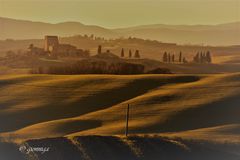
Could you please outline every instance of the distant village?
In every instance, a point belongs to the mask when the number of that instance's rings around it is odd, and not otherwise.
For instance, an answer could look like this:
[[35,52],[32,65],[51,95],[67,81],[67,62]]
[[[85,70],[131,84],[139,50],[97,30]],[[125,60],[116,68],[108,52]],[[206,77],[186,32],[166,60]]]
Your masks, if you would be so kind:
[[[69,44],[63,44],[59,43],[59,41],[58,36],[45,36],[44,43],[44,48],[40,48],[36,47],[32,44],[30,44],[29,48],[28,48],[31,55],[48,56],[54,58],[58,57],[59,56],[67,56],[71,57],[75,56],[80,57],[90,57],[90,52],[87,50],[78,49],[74,46]],[[164,53],[162,58],[162,62],[167,63],[190,63],[188,62],[197,63],[211,63],[212,61],[211,53],[207,50],[206,52],[202,51],[199,52],[194,56],[192,61],[188,60],[184,57],[182,52],[180,51],[178,55],[173,54],[165,52]],[[134,58],[138,59],[141,58],[140,51],[136,49],[134,52],[130,49],[126,53],[124,48],[122,48],[119,57],[124,58]],[[108,53],[110,54],[111,52],[109,49],[104,52],[101,45],[98,46],[97,54]]]
[[[44,48],[34,46],[34,44],[30,44],[26,52],[16,53],[12,51],[7,52],[6,57],[4,63],[17,68],[19,67],[32,69],[31,73],[42,74],[168,74],[172,72],[168,68],[164,68],[161,64],[165,63],[168,64],[207,64],[212,63],[212,59],[210,51],[200,51],[193,56],[192,60],[187,59],[181,51],[177,54],[175,53],[165,52],[161,55],[162,57],[162,62],[154,59],[147,59],[141,54],[139,49],[131,49],[121,48],[119,54],[112,53],[108,47],[106,47],[105,51],[101,44],[97,47],[96,53],[91,55],[89,50],[78,49],[77,47],[70,44],[60,43],[58,36],[50,36],[48,35],[44,37]],[[130,38],[129,41],[138,41],[138,39],[134,38]],[[154,62],[154,66],[152,68],[150,64]],[[175,44],[168,44],[170,48],[170,46]],[[149,42],[148,40],[145,42]]]
[[[47,56],[53,58],[57,58],[58,56],[65,57],[80,57],[85,58],[90,57],[90,52],[87,50],[78,49],[78,48],[72,45],[68,44],[63,44],[59,43],[59,41],[58,36],[45,36],[44,41],[44,48],[35,47],[33,44],[30,44],[28,49],[30,55],[45,56]],[[140,55],[139,50],[136,50],[134,54],[133,54],[131,49],[129,50],[129,54],[127,55],[126,56],[123,48],[119,57],[124,58],[140,58]],[[114,54],[112,53],[111,53],[109,49],[104,52],[101,45],[99,45],[98,48],[97,54],[107,53],[110,54]]]

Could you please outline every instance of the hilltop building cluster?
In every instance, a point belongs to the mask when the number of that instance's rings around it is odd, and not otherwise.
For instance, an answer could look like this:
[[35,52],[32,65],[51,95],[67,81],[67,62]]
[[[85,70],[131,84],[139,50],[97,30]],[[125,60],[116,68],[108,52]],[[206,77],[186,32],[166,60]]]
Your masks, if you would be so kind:
[[89,52],[81,49],[76,49],[78,48],[74,46],[69,44],[63,44],[59,43],[59,41],[58,36],[45,36],[44,43],[44,48],[40,48],[36,47],[32,44],[30,44],[29,49],[30,53],[33,55],[46,55],[55,57],[56,56],[80,56],[85,57],[89,56]]
[[[29,49],[29,53],[32,55],[42,56],[46,56],[56,58],[59,56],[62,57],[81,57],[86,58],[90,57],[90,55],[89,51],[85,50],[79,49],[75,46],[68,44],[63,44],[59,42],[59,40],[58,36],[45,36],[44,41],[44,47],[42,48],[36,47],[32,44],[30,44]],[[212,59],[211,54],[209,51],[203,52],[199,52],[194,56],[192,60],[187,60],[187,58],[183,56],[183,54],[180,50],[179,54],[176,55],[173,53],[164,52],[163,54],[162,61],[165,63],[202,63],[212,63]],[[109,48],[105,51],[104,52],[101,45],[99,45],[97,51],[97,55],[94,56],[97,57],[102,57],[115,59],[121,57],[119,58],[126,59],[137,59],[141,58],[141,56],[139,50],[137,49],[133,52],[130,48],[126,53],[124,48],[121,49],[120,54],[119,56],[110,52]],[[131,41],[142,41],[140,38],[140,40],[136,38],[129,38],[126,40]],[[85,36],[87,38],[94,39],[93,35],[89,37]],[[7,55],[11,55],[10,53]],[[120,38],[119,41],[121,40]]]

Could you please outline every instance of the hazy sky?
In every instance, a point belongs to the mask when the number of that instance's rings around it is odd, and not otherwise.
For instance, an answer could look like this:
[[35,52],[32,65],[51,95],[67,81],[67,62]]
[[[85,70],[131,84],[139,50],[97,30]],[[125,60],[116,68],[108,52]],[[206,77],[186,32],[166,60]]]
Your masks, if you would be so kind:
[[0,0],[0,17],[7,17],[19,19],[48,22],[54,23],[66,21],[78,21],[87,24],[92,24],[99,25],[104,27],[113,28],[149,24],[216,24],[236,21],[240,21],[240,0]]

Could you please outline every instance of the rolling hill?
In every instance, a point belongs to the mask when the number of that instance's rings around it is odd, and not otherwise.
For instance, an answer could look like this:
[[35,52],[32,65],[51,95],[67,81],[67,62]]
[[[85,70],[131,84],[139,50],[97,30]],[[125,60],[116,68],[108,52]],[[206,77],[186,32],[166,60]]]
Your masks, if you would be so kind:
[[[239,144],[215,144],[207,142],[178,139],[171,139],[154,135],[150,136],[132,136],[128,137],[114,136],[81,136],[68,138],[64,137],[30,140],[18,145],[4,142],[0,143],[0,159],[9,160],[50,160],[54,159],[67,160],[71,159],[72,160],[113,160],[154,160],[158,159],[173,160],[179,159],[190,160],[227,160],[239,160],[239,150],[234,149],[240,147]],[[35,146],[44,146],[50,149],[45,152],[29,152],[28,149]]]
[[[61,76],[37,75],[5,76],[1,77],[1,102],[0,120],[8,119],[8,122],[0,124],[1,131],[1,136],[14,140],[19,141],[27,139],[66,136],[93,135],[97,134],[104,135],[124,134],[125,111],[127,103],[131,105],[131,114],[130,129],[132,134],[147,133],[173,133],[226,125],[239,123],[238,108],[239,98],[239,74],[233,74],[207,75],[150,75],[128,76],[98,76],[94,75],[88,76]],[[18,123],[11,123],[17,119]]]
[[[111,159],[111,157],[119,157],[119,159],[155,159],[160,157],[171,160],[178,158],[190,160],[195,158],[210,160],[238,160],[240,156],[239,115],[240,73],[232,74],[203,74],[141,75],[133,76],[89,75],[63,76],[49,75],[5,75],[0,77],[1,99],[0,121],[5,123],[0,123],[0,158],[7,159],[43,159],[60,156],[62,160],[70,157],[86,159]],[[51,152],[44,154],[39,153],[33,154],[26,154],[19,152],[18,148],[23,145],[28,146],[50,146]],[[127,104],[130,104],[129,138],[124,137],[125,127],[125,114]]]
[[97,26],[91,26],[82,24],[78,22],[66,22],[62,23],[54,24],[39,22],[35,22],[22,20],[18,20],[6,18],[0,18],[0,35],[1,33],[0,39],[31,39],[36,39],[41,38],[45,35],[51,35],[68,36],[80,34],[95,34],[99,36],[103,36],[110,37],[115,34],[113,34],[110,30]]
[[127,37],[132,36],[147,39],[151,39],[165,42],[169,42],[183,44],[197,44],[220,45],[240,45],[240,27],[240,22],[230,23],[227,24],[211,25],[161,25],[163,24],[151,25],[139,26],[127,28],[115,29],[109,29],[97,26],[87,25],[77,22],[67,22],[55,24],[28,21],[22,20],[18,20],[0,17],[0,39],[6,39],[10,38],[15,39],[37,39],[41,38],[45,35],[49,35],[70,36],[82,34],[82,35],[86,34],[90,35],[91,34],[98,36],[109,38],[115,38],[124,36]]

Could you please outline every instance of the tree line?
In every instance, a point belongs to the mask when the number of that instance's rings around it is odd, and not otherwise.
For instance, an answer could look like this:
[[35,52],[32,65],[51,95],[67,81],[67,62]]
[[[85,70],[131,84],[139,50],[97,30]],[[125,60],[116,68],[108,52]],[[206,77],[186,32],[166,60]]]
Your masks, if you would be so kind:
[[34,69],[32,69],[31,73],[34,74],[55,74],[64,75],[85,74],[104,74],[125,75],[146,74],[170,74],[172,73],[169,69],[165,68],[155,68],[151,70],[147,71],[145,71],[145,66],[141,64],[130,63],[124,62],[116,62],[108,63],[105,61],[90,61],[84,60],[82,61],[78,61],[77,63],[60,66],[39,67]]
[[136,50],[134,54],[134,56],[131,49],[129,50],[128,55],[129,56],[126,55],[125,57],[125,52],[124,48],[122,48],[121,53],[121,58],[127,57],[130,58],[140,58],[140,54],[139,50]]
[[61,66],[60,66],[40,67],[32,71],[33,74],[61,74],[65,75],[78,74],[111,74],[122,75],[139,74],[143,74],[144,72],[144,66],[140,64],[135,64],[123,62],[112,63],[108,63],[104,61],[93,61],[95,62],[87,61],[79,61],[79,62],[72,64]]
[[211,63],[212,61],[212,57],[210,52],[208,51],[206,52],[198,52],[193,58],[193,62],[198,63]]
[[[125,54],[125,51],[123,47],[120,54],[121,59],[122,58],[126,58],[124,57],[131,58],[140,58],[141,57],[140,54],[139,50],[135,50],[135,52],[133,55],[131,48],[128,53],[129,54]],[[100,44],[98,47],[97,54],[99,54],[104,53],[102,51],[102,47]],[[110,53],[110,51],[108,50],[105,52]]]
[[184,58],[182,52],[180,52],[178,57],[175,56],[175,54],[171,54],[171,53],[164,52],[163,57],[163,62],[168,63],[172,63],[176,62],[183,63],[187,63],[187,61],[185,57]]
[[[188,61],[183,55],[181,51],[178,56],[177,58],[175,55],[176,54],[171,54],[171,53],[164,52],[163,57],[163,62],[168,63],[176,63],[174,62],[183,63],[188,63]],[[210,51],[206,51],[208,52],[198,52],[193,58],[192,62],[195,63],[212,63],[212,57]]]

